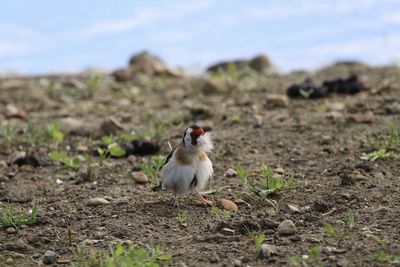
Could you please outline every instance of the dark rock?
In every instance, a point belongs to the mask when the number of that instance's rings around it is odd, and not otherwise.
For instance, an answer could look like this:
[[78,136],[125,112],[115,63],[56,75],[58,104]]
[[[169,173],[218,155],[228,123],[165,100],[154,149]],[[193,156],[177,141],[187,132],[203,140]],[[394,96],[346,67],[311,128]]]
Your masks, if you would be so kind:
[[348,174],[342,173],[340,176],[341,181],[340,184],[341,186],[345,186],[354,185],[356,184],[356,180],[354,176]]
[[329,81],[325,81],[323,84],[324,87],[327,88],[328,92],[332,93],[345,94],[355,94],[360,92],[366,90],[366,89],[363,83],[361,83],[356,75],[353,75],[346,79],[341,79],[341,78]]
[[50,250],[47,250],[44,255],[43,259],[43,263],[47,265],[56,263],[57,259],[57,256],[55,252]]
[[270,68],[271,68],[271,63],[269,59],[266,55],[259,55],[250,60],[249,65],[252,69],[258,72],[262,72]]
[[291,85],[287,90],[287,95],[292,98],[306,98],[313,99],[326,97],[328,94],[328,90],[324,87],[317,87],[311,79],[307,79],[303,82],[304,83]]
[[292,235],[296,233],[297,231],[297,229],[293,221],[289,220],[285,220],[279,224],[278,229],[277,229],[279,234],[282,235]]
[[331,207],[331,205],[325,201],[320,199],[318,199],[314,201],[312,208],[314,211],[321,212],[327,212]]
[[29,155],[25,152],[20,152],[16,155],[15,155],[11,161],[12,164],[18,165],[18,167],[22,166],[23,165],[30,165],[36,168],[36,167],[40,166],[40,164],[38,160],[32,155]]
[[276,221],[269,219],[265,219],[260,222],[260,224],[262,229],[276,229],[278,227],[279,223]]

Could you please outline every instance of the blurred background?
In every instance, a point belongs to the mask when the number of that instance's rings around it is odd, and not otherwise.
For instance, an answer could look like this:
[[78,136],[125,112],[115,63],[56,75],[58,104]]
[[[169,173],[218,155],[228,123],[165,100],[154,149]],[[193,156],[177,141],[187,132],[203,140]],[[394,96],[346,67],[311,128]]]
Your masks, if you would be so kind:
[[125,66],[130,55],[146,49],[158,55],[169,64],[183,67],[193,72],[203,71],[205,67],[218,61],[239,58],[249,58],[261,53],[267,54],[275,65],[283,72],[301,69],[312,70],[338,60],[358,60],[372,65],[391,64],[399,64],[400,58],[400,1],[390,0],[340,0],[322,1],[314,0],[292,1],[216,1],[212,0],[192,1],[130,1],[126,0],[112,1],[86,0],[57,1],[45,0],[39,1],[29,0],[22,1],[4,0],[0,12],[0,73],[10,73],[37,74],[53,72],[77,72],[90,68],[97,68],[109,70]]

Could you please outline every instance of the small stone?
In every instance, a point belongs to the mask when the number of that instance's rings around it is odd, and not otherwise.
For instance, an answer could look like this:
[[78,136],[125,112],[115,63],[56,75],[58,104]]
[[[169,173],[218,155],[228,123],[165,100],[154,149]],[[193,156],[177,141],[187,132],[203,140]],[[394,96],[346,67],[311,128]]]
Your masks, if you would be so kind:
[[285,171],[282,167],[278,167],[274,169],[274,172],[278,174],[284,174],[285,172]]
[[215,252],[214,252],[210,255],[209,259],[210,263],[217,263],[221,260],[220,259],[217,253]]
[[332,139],[332,137],[328,135],[322,135],[321,138],[320,143],[324,145],[327,145],[331,143]]
[[272,254],[276,254],[276,246],[268,244],[263,244],[262,243],[261,248],[257,256],[258,259],[265,259],[269,258]]
[[95,206],[101,205],[105,205],[110,203],[109,201],[103,198],[99,197],[94,197],[96,198],[90,198],[88,201],[88,205]]
[[10,265],[14,263],[13,259],[10,257],[8,257],[5,261],[6,264]]
[[237,173],[234,169],[230,168],[224,173],[224,177],[236,177],[237,175]]
[[352,121],[362,123],[371,123],[375,121],[376,119],[376,117],[372,111],[368,111],[368,112],[361,114],[355,114],[349,115],[347,119],[350,121]]
[[6,229],[6,232],[10,234],[16,233],[16,229],[14,227],[10,227]]
[[238,206],[233,202],[227,199],[221,198],[218,202],[220,206],[224,209],[228,211],[231,211],[236,212],[238,210]]
[[56,263],[57,259],[57,256],[55,252],[50,250],[47,250],[44,255],[43,259],[43,263],[47,265]]
[[327,212],[331,207],[331,205],[325,201],[320,199],[318,199],[314,201],[312,208],[314,211],[323,212]]
[[351,197],[349,193],[343,193],[339,195],[341,196],[341,197],[347,200],[350,200]]
[[256,114],[255,116],[254,114],[254,119],[255,123],[254,124],[254,128],[261,128],[263,123],[263,119],[261,115]]
[[134,164],[135,164],[137,159],[135,155],[129,155],[127,159],[129,162],[129,163]]
[[89,124],[84,121],[80,119],[69,117],[65,117],[67,118],[62,118],[60,121],[60,127],[62,132],[68,134],[80,136],[88,136],[93,130],[94,129],[89,129],[88,125]]
[[7,118],[11,118],[26,119],[26,112],[23,110],[18,109],[15,105],[11,104],[7,104],[5,108],[5,114]]
[[289,209],[293,212],[298,213],[300,212],[300,209],[297,207],[293,205],[289,204],[287,205]]
[[359,171],[355,170],[351,173],[352,178],[356,180],[357,181],[367,180],[367,177],[361,174]]
[[235,259],[233,263],[234,267],[241,267],[242,265],[242,264],[241,260],[237,259]]
[[233,84],[232,80],[228,77],[222,77],[218,78],[214,78],[207,81],[205,83],[202,89],[203,93],[206,94],[222,94],[227,93],[232,89],[233,85]]
[[267,106],[276,107],[287,107],[289,104],[289,100],[287,96],[282,94],[268,94],[266,97],[266,104]]
[[221,231],[226,234],[229,235],[234,235],[235,234],[235,230],[228,228],[224,227],[226,228],[222,228]]
[[147,183],[149,180],[148,176],[144,173],[139,171],[135,171],[131,173],[132,178],[138,183]]
[[331,111],[336,111],[336,112],[344,110],[346,106],[345,105],[343,102],[329,102],[327,103],[326,104],[326,111],[330,112]]
[[123,126],[115,119],[115,118],[111,117],[104,121],[103,121],[100,127],[100,130],[102,134],[107,135],[115,134],[120,131],[124,130]]
[[81,165],[78,173],[78,177],[80,181],[85,182],[93,181],[97,179],[100,173],[100,168],[99,164],[95,163],[88,166],[86,165]]
[[297,231],[297,229],[293,221],[289,220],[286,220],[279,224],[277,231],[278,230],[279,235],[292,235],[296,233]]
[[56,180],[56,184],[59,185],[63,184],[64,183],[61,179],[57,178]]

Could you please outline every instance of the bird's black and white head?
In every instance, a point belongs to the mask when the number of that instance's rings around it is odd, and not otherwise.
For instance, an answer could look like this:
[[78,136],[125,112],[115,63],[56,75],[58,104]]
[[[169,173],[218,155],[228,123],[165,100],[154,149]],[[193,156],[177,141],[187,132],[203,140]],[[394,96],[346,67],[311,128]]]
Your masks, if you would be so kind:
[[185,147],[189,148],[198,149],[203,148],[206,152],[210,152],[213,148],[213,143],[212,145],[211,137],[209,132],[205,132],[204,129],[196,125],[192,125],[185,130],[183,138],[183,143]]

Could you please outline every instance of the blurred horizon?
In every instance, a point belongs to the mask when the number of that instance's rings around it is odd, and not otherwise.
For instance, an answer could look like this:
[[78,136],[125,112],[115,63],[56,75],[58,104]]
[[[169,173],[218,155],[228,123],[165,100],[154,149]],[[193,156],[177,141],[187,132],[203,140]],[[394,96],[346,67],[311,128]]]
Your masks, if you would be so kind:
[[131,55],[146,50],[161,57],[167,64],[193,70],[201,70],[214,63],[233,59],[250,58],[259,54],[266,54],[280,71],[285,72],[302,69],[312,70],[337,61],[354,60],[373,65],[400,64],[400,1],[390,0],[356,0],[352,1],[336,0],[322,2],[317,0],[285,1],[218,1],[214,0],[194,1],[149,1],[145,2],[122,0],[112,3],[108,1],[79,1],[75,0],[60,2],[45,0],[39,2],[31,0],[21,1],[4,0],[0,13],[0,73],[15,72],[23,74],[39,74],[61,72],[79,72],[89,68],[97,68],[111,70],[126,66]]

